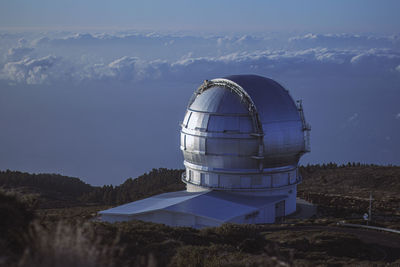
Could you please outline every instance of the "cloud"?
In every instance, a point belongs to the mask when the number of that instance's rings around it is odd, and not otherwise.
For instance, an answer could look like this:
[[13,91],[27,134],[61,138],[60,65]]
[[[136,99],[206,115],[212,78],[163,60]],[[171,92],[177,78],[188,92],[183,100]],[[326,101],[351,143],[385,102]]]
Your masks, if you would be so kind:
[[318,36],[317,34],[307,33],[309,34],[306,34],[302,36],[297,36],[289,38],[289,42],[296,42],[302,40],[315,40],[319,37]]
[[382,52],[378,50],[371,51],[367,54],[352,50],[338,50],[323,48],[312,48],[314,49],[297,50],[293,51],[281,50],[276,51],[272,50],[260,51],[249,53],[244,52],[240,53],[233,53],[218,57],[208,57],[188,58],[174,62],[171,67],[176,70],[182,70],[185,68],[190,73],[199,72],[208,73],[216,72],[234,73],[253,72],[256,68],[258,72],[269,73],[281,73],[293,71],[310,75],[316,72],[320,73],[324,72],[327,74],[335,72],[336,75],[342,75],[349,71],[361,73],[368,73],[372,71],[379,73],[385,72],[389,72],[400,63],[400,58],[397,53],[389,51]]
[[400,113],[398,113],[395,117],[396,119],[400,120]]
[[[55,78],[60,78],[63,74],[65,79],[72,78],[76,81],[85,80],[106,80],[130,81],[164,79],[188,79],[235,73],[247,73],[256,71],[260,73],[279,73],[293,71],[311,74],[316,71],[320,72],[324,69],[328,72],[337,71],[338,75],[349,69],[363,73],[371,71],[380,72],[393,70],[400,62],[400,56],[394,52],[375,50],[360,54],[352,50],[337,50],[321,48],[292,51],[280,50],[276,51],[272,50],[234,53],[216,57],[194,57],[190,54],[176,61],[156,60],[143,60],[137,57],[124,56],[105,63],[83,62],[79,63],[57,60],[60,58],[53,56],[48,56],[37,59],[28,58],[14,62],[8,62],[3,69],[3,78],[18,82],[35,83],[43,82],[48,80],[49,70]],[[55,63],[60,63],[55,67]]]
[[357,119],[358,121],[359,115],[358,113],[355,113],[349,117],[348,120],[350,122],[355,122]]
[[6,63],[2,70],[1,76],[10,81],[19,82],[30,84],[38,84],[43,83],[48,79],[50,75],[56,74],[50,70],[59,60],[57,57],[49,55],[49,56],[44,57],[36,59],[25,58],[25,59],[19,61]]
[[162,75],[165,75],[169,72],[170,66],[166,61],[157,60],[153,61],[147,61],[141,60],[136,57],[130,57],[124,56],[113,61],[107,64],[96,64],[92,66],[86,66],[79,76],[81,80],[92,80],[125,81],[123,82],[139,81],[147,79],[150,80],[160,79]]
[[353,66],[359,68],[357,69],[362,69],[365,74],[370,73],[380,74],[384,73],[393,72],[397,67],[400,62],[400,53],[386,49],[370,49],[370,50],[363,52],[358,53],[358,54],[351,58],[350,62]]
[[84,45],[93,44],[97,41],[104,39],[104,35],[101,35],[97,37],[92,35],[93,34],[85,33],[76,33],[71,36],[67,36],[59,38],[52,38],[48,36],[38,38],[33,41],[34,46],[35,45]]
[[299,48],[310,47],[320,47],[335,48],[344,49],[342,48],[351,49],[349,48],[358,49],[381,48],[399,48],[400,42],[400,38],[396,35],[390,36],[378,37],[370,35],[346,34],[317,34],[309,33],[302,36],[289,37],[289,43]]
[[369,63],[376,62],[374,63],[393,62],[399,62],[400,57],[400,53],[386,49],[371,49],[365,52],[362,52],[355,56],[351,59],[351,63],[355,64],[362,63]]
[[128,78],[134,76],[136,67],[135,67],[139,60],[135,57],[122,57],[108,64],[108,69],[112,72],[110,72],[112,76],[118,76],[122,78]]
[[116,33],[112,34],[104,33],[95,34],[85,33],[74,33],[76,34],[71,34],[61,37],[44,36],[36,39],[33,42],[34,45],[42,45],[63,46],[70,45],[74,46],[97,45],[144,45],[142,44],[165,46],[165,44],[171,45],[176,42],[181,43],[186,43],[190,42],[196,45],[196,41],[202,44],[206,43],[208,39],[203,37],[199,37],[187,35],[180,36],[176,35],[168,34],[146,33],[147,34],[139,33]]
[[354,130],[360,126],[360,117],[359,113],[354,113],[347,117],[347,118],[345,122],[341,124],[342,129],[343,128],[346,128],[348,130]]
[[112,77],[118,80],[123,80],[127,81],[132,80],[142,80],[148,78],[150,73],[155,70],[154,66],[157,66],[159,62],[153,63],[155,62],[149,62],[143,61],[135,57],[126,57],[126,56],[113,61],[106,66],[105,70],[104,77]]
[[262,38],[258,38],[250,35],[244,35],[235,41],[236,44],[240,44],[241,45],[245,44],[248,45],[262,42],[263,40]]
[[[115,33],[111,34],[105,33],[96,34],[82,33],[75,34],[54,33],[22,38],[14,36],[3,56],[5,58],[0,79],[20,83],[33,83],[65,81],[75,82],[88,81],[119,81],[130,82],[161,79],[172,80],[180,79],[184,80],[201,79],[235,73],[255,73],[268,76],[289,74],[298,76],[329,75],[347,76],[351,74],[367,75],[381,73],[393,75],[394,71],[400,72],[400,50],[388,48],[369,48],[370,45],[347,48],[334,47],[335,42],[353,40],[367,44],[380,40],[387,45],[400,44],[398,37],[374,37],[343,34],[337,35],[326,35],[309,34],[288,39],[278,48],[271,48],[270,43],[283,39],[273,36],[255,37],[250,35],[238,36],[197,36],[170,34]],[[326,41],[326,46],[293,46],[296,42],[316,40],[321,44]],[[14,46],[18,39],[18,45]]]
[[14,47],[9,49],[6,57],[7,59],[7,61],[18,61],[22,59],[26,56],[30,54],[34,49],[30,47],[26,47],[18,46],[19,47]]

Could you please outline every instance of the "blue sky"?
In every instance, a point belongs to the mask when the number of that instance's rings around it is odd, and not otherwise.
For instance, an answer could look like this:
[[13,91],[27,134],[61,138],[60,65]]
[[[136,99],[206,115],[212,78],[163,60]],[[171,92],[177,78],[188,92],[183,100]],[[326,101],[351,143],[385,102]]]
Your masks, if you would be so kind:
[[0,27],[7,28],[88,29],[115,29],[176,30],[217,32],[260,31],[294,31],[333,32],[371,32],[382,33],[397,32],[400,27],[400,21],[397,16],[400,9],[400,2],[396,0],[375,1],[371,0],[338,0],[332,1],[316,0],[294,1],[282,0],[271,1],[253,0],[245,1],[233,0],[213,1],[209,0],[199,1],[137,1],[121,0],[117,1],[95,0],[78,1],[42,0],[37,1],[25,0],[2,0],[0,4]]

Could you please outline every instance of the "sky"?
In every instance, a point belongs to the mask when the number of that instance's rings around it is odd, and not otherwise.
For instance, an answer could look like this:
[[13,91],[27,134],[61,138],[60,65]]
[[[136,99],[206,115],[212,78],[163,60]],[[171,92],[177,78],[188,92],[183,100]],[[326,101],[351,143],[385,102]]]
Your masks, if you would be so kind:
[[355,162],[400,165],[400,22],[396,13],[400,8],[400,1],[136,1],[21,1],[0,1],[0,168],[38,173],[56,173],[78,177],[93,185],[120,184],[130,177],[134,178],[154,168],[183,168],[183,158],[179,149],[179,126],[184,116],[187,103],[194,90],[205,80],[235,74],[256,74],[272,78],[287,88],[294,99],[302,99],[307,120],[311,125],[311,152],[302,157],[301,164],[335,162],[340,163]]
[[364,32],[381,32],[388,33],[399,30],[400,24],[398,14],[400,3],[396,0],[375,1],[371,0],[337,0],[333,1],[319,0],[277,0],[273,1],[259,0],[242,1],[238,0],[220,0],[186,1],[182,0],[162,1],[142,1],[120,0],[116,1],[98,0],[71,0],[67,1],[59,0],[41,0],[37,1],[23,0],[3,0],[0,4],[0,26],[6,28],[87,29],[127,29],[168,30],[175,31],[179,30],[216,32],[225,31],[229,32],[280,31],[309,31],[318,32],[326,31],[345,32],[355,31]]

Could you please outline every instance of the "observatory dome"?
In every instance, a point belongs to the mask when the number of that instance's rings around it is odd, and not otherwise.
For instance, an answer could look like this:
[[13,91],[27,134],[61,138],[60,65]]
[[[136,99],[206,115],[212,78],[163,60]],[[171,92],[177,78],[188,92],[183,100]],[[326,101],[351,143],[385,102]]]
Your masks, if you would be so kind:
[[113,222],[133,219],[161,223],[173,226],[189,226],[197,228],[216,226],[226,223],[268,223],[279,222],[283,217],[296,211],[297,184],[302,180],[297,170],[300,156],[309,151],[309,127],[304,118],[301,101],[295,103],[286,89],[271,79],[253,75],[237,75],[206,81],[196,90],[189,102],[180,133],[182,149],[186,171],[182,176],[182,180],[186,185],[186,191],[172,192],[154,196],[100,212],[102,220]]
[[181,149],[183,153],[186,170],[182,180],[188,185],[188,190],[214,189],[225,190],[242,190],[265,189],[293,185],[301,181],[297,171],[298,160],[308,149],[308,135],[310,128],[304,118],[301,102],[295,103],[286,89],[273,80],[264,77],[253,75],[235,75],[219,79],[207,80],[197,89],[189,102],[182,126],[181,133]]

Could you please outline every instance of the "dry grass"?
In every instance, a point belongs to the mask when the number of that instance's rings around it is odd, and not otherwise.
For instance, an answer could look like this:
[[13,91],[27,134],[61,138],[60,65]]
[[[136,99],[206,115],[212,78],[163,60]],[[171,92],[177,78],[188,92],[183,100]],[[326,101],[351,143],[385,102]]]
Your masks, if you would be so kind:
[[37,223],[34,223],[30,232],[31,243],[24,253],[17,266],[34,266],[51,267],[55,266],[60,267],[68,267],[72,266],[79,267],[86,267],[105,266],[109,267],[116,266],[115,260],[123,250],[117,245],[119,238],[118,234],[113,242],[109,245],[102,244],[101,238],[97,237],[92,229],[90,223],[86,223],[74,226],[60,221],[53,229],[47,229]]

